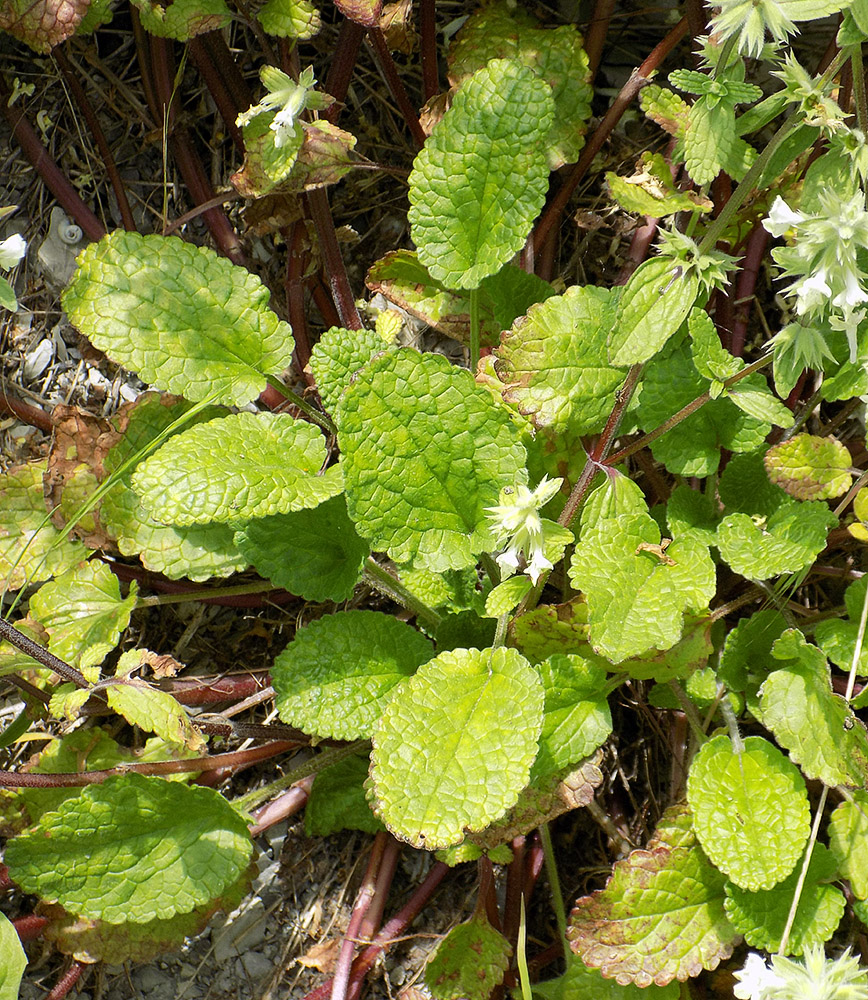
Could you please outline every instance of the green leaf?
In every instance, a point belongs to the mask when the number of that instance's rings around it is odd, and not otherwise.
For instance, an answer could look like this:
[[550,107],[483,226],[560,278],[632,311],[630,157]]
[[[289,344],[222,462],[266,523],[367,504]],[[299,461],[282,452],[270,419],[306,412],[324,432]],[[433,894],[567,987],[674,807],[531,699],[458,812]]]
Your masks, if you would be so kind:
[[5,915],[0,912],[0,1000],[18,1000],[20,983],[27,964],[27,957],[21,944],[18,934],[13,925]]
[[58,902],[72,913],[113,923],[142,923],[187,912],[221,894],[239,878],[247,866],[253,849],[244,821],[217,791],[131,774],[92,785],[62,803],[56,811],[44,814],[36,827],[8,843],[5,858],[11,877],[24,891],[38,895],[47,902]]
[[664,987],[649,986],[643,990],[632,984],[623,985],[611,979],[603,979],[598,970],[588,968],[579,960],[574,958],[568,964],[567,971],[556,979],[532,984],[533,996],[539,1000],[680,1000],[681,992],[677,983],[671,983]]
[[61,539],[61,532],[50,522],[43,492],[43,479],[46,469],[46,462],[42,461],[13,467],[0,476],[0,590],[17,590],[29,583],[36,583],[60,574],[71,568],[87,556],[87,549],[80,543],[67,538]]
[[847,798],[836,806],[829,820],[829,848],[837,861],[841,875],[849,880],[853,894],[860,900],[868,899],[868,791],[856,790],[849,794]]
[[546,196],[549,171],[544,140],[553,121],[554,109],[551,88],[532,70],[512,60],[495,59],[474,74],[457,93],[452,104],[416,158],[410,177],[409,193],[411,234],[420,260],[434,278],[451,288],[473,288],[503,265],[521,248]]
[[685,168],[696,185],[702,187],[714,180],[728,156],[735,141],[735,118],[733,105],[728,103],[711,104],[707,97],[699,97],[690,109],[689,123],[684,139]]
[[490,646],[494,640],[496,629],[496,622],[489,618],[481,618],[472,610],[445,615],[436,630],[435,636],[438,654],[449,650],[472,648],[484,648]]
[[604,519],[584,529],[573,555],[569,572],[570,582],[586,595],[590,614],[591,642],[595,650],[616,663],[653,649],[666,650],[681,638],[684,612],[705,610],[715,591],[715,570],[707,548],[691,536],[676,540],[662,552],[660,528],[649,514],[634,514]]
[[[846,903],[843,893],[838,889],[825,883],[835,877],[835,862],[827,848],[816,843],[799,898],[799,904],[788,940],[786,955],[803,955],[806,948],[821,946],[833,936],[843,915]],[[725,907],[728,918],[752,948],[773,952],[778,952],[801,872],[801,859],[793,872],[772,889],[755,893],[741,889],[731,883],[726,886],[727,897]]]
[[157,388],[165,389],[197,402],[216,391],[218,402],[240,406],[255,399],[266,387],[266,375],[277,375],[289,364],[294,346],[289,325],[279,320],[268,306],[269,292],[258,278],[204,247],[195,247],[175,237],[149,236],[118,230],[85,248],[77,259],[78,269],[62,300],[71,321],[95,346]]
[[693,308],[688,318],[688,329],[691,340],[691,348],[694,365],[701,376],[713,381],[724,381],[736,374],[744,368],[744,361],[734,356],[722,346],[718,333],[711,318],[705,310]]
[[727,514],[718,528],[718,545],[721,556],[735,572],[750,579],[765,580],[783,573],[796,572],[811,564],[825,546],[828,533],[839,522],[825,504],[812,501],[801,502],[788,500],[767,518],[753,517],[741,513]]
[[685,100],[668,88],[652,83],[641,90],[639,100],[641,109],[646,116],[670,134],[682,139],[688,126],[690,107]]
[[[704,477],[715,472],[719,466],[721,449],[738,452],[751,451],[761,446],[771,426],[743,413],[728,398],[718,398],[710,401],[650,444],[653,456],[675,475]],[[684,343],[668,349],[648,365],[635,413],[637,422],[645,431],[652,431],[708,390],[708,383],[694,367],[690,346]]]
[[[419,261],[415,251],[400,249],[386,254],[369,269],[366,279],[367,288],[383,294],[386,298],[446,335],[465,344],[470,342],[470,306],[469,293],[449,290],[433,278]],[[501,332],[508,329],[516,318],[525,314],[530,306],[555,294],[552,286],[535,275],[508,263],[495,273],[483,279],[478,290],[481,346],[492,346],[499,342]]]
[[459,843],[466,831],[481,831],[514,805],[528,778],[542,724],[544,696],[539,675],[516,650],[503,648],[485,650],[469,649],[444,652],[421,667],[389,704],[373,734],[371,780],[376,812],[395,835],[417,847],[436,849]]
[[318,393],[327,412],[334,414],[341,396],[349,384],[352,377],[375,355],[390,349],[388,345],[376,331],[363,329],[352,331],[337,327],[332,327],[324,333],[313,347],[309,364],[316,381]]
[[665,986],[674,980],[683,981],[705,969],[712,969],[731,954],[738,935],[724,914],[724,876],[711,865],[689,832],[675,831],[649,844],[649,849],[632,851],[627,858],[615,864],[612,876],[604,889],[578,900],[569,920],[568,936],[572,948],[584,964],[625,985],[631,983],[639,987]]
[[798,770],[777,747],[761,737],[746,737],[741,752],[735,750],[728,736],[720,734],[705,743],[694,759],[688,776],[687,799],[694,818],[694,827],[701,846],[712,862],[738,886],[753,891],[771,888],[788,876],[801,856],[810,828],[810,813],[804,781]]
[[374,724],[394,694],[395,686],[413,675],[418,666],[431,658],[433,651],[430,641],[410,626],[388,615],[373,611],[352,610],[329,615],[314,621],[298,631],[294,639],[276,659],[271,672],[279,715],[283,721],[319,737],[349,740],[368,737]]
[[772,648],[775,642],[787,628],[786,620],[778,611],[764,609],[738,623],[734,629],[727,635],[721,655],[719,668],[720,678],[731,690],[745,691],[750,683],[757,687],[767,677]]
[[118,662],[115,678],[100,685],[109,706],[131,724],[147,732],[152,732],[170,744],[179,744],[194,752],[202,752],[207,742],[198,731],[194,729],[183,705],[168,692],[157,689],[143,680],[125,676],[145,662],[148,650],[134,649],[123,653]]
[[666,505],[666,518],[669,529],[673,536],[679,538],[689,535],[705,546],[710,547],[716,544],[716,532],[720,519],[715,498],[711,492],[701,493],[682,483],[672,493]]
[[757,373],[741,380],[726,393],[727,397],[740,409],[753,418],[779,427],[788,428],[794,425],[794,416],[788,407],[780,400],[772,394],[761,375]]
[[764,465],[764,452],[734,456],[721,474],[718,491],[721,502],[725,505],[728,513],[735,511],[767,518],[790,501],[785,492],[770,481]]
[[611,712],[605,695],[606,669],[591,660],[575,654],[554,654],[538,666],[545,694],[543,726],[539,741],[539,751],[531,773],[531,781],[575,763],[588,756],[606,741],[612,730]]
[[537,20],[521,9],[504,2],[483,7],[468,18],[449,52],[449,79],[453,86],[462,86],[467,77],[494,58],[515,59],[530,68],[551,86],[554,103],[554,120],[544,141],[548,151],[549,168],[554,170],[577,159],[584,142],[584,135],[590,116],[591,87],[587,55],[582,47],[582,37],[572,24],[553,29],[542,28]]
[[674,679],[686,680],[696,671],[706,665],[713,650],[711,639],[711,624],[707,615],[703,616],[686,615],[682,634],[677,643],[666,650],[656,650],[624,660],[614,666],[610,664],[608,669],[619,674],[623,673],[637,680],[655,680],[661,683]]
[[452,928],[441,941],[425,968],[425,984],[436,1000],[488,1000],[492,990],[501,983],[508,969],[512,948],[503,935],[490,925],[482,913]]
[[[248,564],[233,542],[233,528],[216,523],[184,527],[161,524],[148,514],[129,482],[138,463],[121,473],[120,468],[138,452],[189,410],[190,404],[176,397],[147,392],[115,416],[113,423],[123,436],[106,454],[103,469],[115,479],[115,483],[103,499],[99,509],[100,522],[115,539],[122,554],[128,556],[138,556],[146,569],[162,573],[172,579],[185,578],[195,581],[227,576],[246,569]],[[173,432],[208,420],[225,411],[215,407],[207,407]]]
[[305,834],[310,837],[327,836],[345,830],[356,830],[367,833],[376,833],[384,829],[383,824],[374,815],[365,795],[364,784],[368,776],[369,762],[367,757],[354,755],[337,762],[317,773],[305,808]]
[[[868,578],[864,577],[850,584],[845,592],[845,601],[849,620],[834,619],[818,622],[814,631],[814,639],[829,659],[837,666],[843,670],[849,671],[853,661]],[[863,676],[868,674],[868,645],[864,641],[856,671]],[[860,703],[862,699],[861,693],[859,697]]]
[[319,32],[321,25],[321,16],[310,0],[269,0],[258,12],[256,16],[265,32],[276,37],[289,38],[301,41],[310,39]]
[[541,605],[514,620],[510,628],[515,646],[533,663],[539,663],[552,654],[577,651],[584,649],[593,652],[587,644],[588,634],[588,607],[582,595],[558,606]]
[[617,292],[590,286],[574,287],[535,306],[503,336],[500,347],[495,349],[495,369],[499,378],[507,384],[503,391],[504,399],[533,421],[534,426],[551,436],[568,431],[575,435],[600,431],[614,403],[614,392],[624,379],[624,372],[609,366],[605,342],[613,325],[617,301]]
[[96,560],[81,564],[42,586],[30,599],[30,612],[50,634],[49,650],[81,670],[100,664],[115,647],[127,626],[137,601],[137,583],[131,581],[129,596],[122,600],[118,579],[107,565]]
[[0,276],[0,307],[1,307],[13,312],[17,311],[17,299],[13,288],[6,279]]
[[184,42],[202,33],[225,28],[231,19],[231,13],[223,0],[176,0],[164,6],[150,0],[132,0],[140,15],[143,27],[149,32],[159,37],[170,38]]
[[364,564],[370,552],[368,544],[360,538],[347,514],[345,497],[337,495],[314,508],[258,519],[248,523],[235,534],[235,545],[260,574],[291,593],[312,601],[343,601],[349,599],[362,576]]
[[609,359],[611,364],[621,366],[644,362],[657,353],[682,324],[693,306],[700,290],[699,279],[693,269],[685,275],[681,266],[668,257],[657,257],[645,261],[633,272],[619,299],[617,315],[609,335]]
[[533,585],[528,577],[523,575],[518,575],[507,579],[492,589],[485,602],[485,612],[488,617],[498,618],[513,611],[530,591]]
[[435,573],[410,566],[399,567],[399,580],[417,597],[431,609],[444,609],[448,612],[459,613],[468,610],[480,615],[484,612],[485,594],[478,590],[479,578],[475,566],[459,570],[449,570],[442,573]]
[[323,475],[318,474],[327,457],[325,438],[317,427],[282,414],[241,412],[200,424],[174,437],[138,466],[131,482],[149,513],[158,520],[183,526],[214,521],[232,523],[313,507],[343,491],[340,466],[332,466]]
[[477,386],[470,372],[455,367],[442,357],[403,349],[375,360],[363,370],[344,395],[338,407],[339,436],[349,512],[360,534],[377,550],[384,550],[396,561],[435,571],[462,568],[474,564],[476,553],[492,550],[494,542],[485,508],[496,505],[500,488],[524,481],[525,454],[518,433],[502,406],[498,408],[485,388]]
[[681,211],[704,213],[714,210],[710,199],[694,191],[681,191],[676,188],[672,174],[662,154],[646,152],[641,155],[635,174],[629,177],[620,177],[612,172],[606,172],[605,176],[610,193],[625,211],[659,219]]
[[764,462],[770,481],[777,484],[791,496],[799,500],[826,500],[840,496],[847,492],[852,482],[852,475],[849,470],[853,464],[852,457],[845,446],[831,437],[823,437],[802,433],[771,447],[765,455]]
[[801,633],[793,629],[786,632],[775,643],[771,654],[777,659],[790,661],[782,669],[773,671],[764,682],[760,702],[760,721],[771,731],[808,778],[821,780],[828,786],[864,787],[868,782],[868,732],[842,696],[833,693],[829,668],[820,649],[807,643]]

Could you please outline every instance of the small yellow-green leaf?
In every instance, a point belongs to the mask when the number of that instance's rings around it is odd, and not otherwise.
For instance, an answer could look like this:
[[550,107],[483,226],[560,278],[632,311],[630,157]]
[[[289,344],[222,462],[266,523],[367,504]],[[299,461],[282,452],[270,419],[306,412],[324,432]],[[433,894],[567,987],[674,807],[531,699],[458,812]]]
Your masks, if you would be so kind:
[[843,495],[849,488],[852,481],[852,475],[849,470],[853,463],[848,448],[831,437],[821,437],[804,433],[796,436],[771,447],[765,455],[764,463],[770,479],[797,500],[826,500]]

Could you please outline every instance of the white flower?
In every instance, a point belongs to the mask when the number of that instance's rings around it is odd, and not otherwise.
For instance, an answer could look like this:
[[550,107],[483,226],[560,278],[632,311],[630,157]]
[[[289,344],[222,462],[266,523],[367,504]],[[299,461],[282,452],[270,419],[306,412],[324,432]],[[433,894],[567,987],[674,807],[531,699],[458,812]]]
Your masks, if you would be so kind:
[[769,215],[763,222],[764,228],[775,237],[781,237],[790,229],[804,221],[805,217],[800,213],[791,209],[781,196],[777,196],[769,211]]
[[750,952],[743,968],[733,974],[740,982],[733,989],[733,995],[740,1000],[763,1000],[765,990],[772,986],[783,985],[783,980],[771,970],[763,959],[756,953]]
[[545,552],[547,528],[553,522],[544,522],[538,512],[558,491],[562,483],[562,479],[549,480],[545,475],[533,492],[523,485],[503,488],[500,493],[501,504],[486,508],[487,515],[493,524],[497,547],[504,547],[503,551],[497,558],[497,562],[506,577],[517,572],[523,559],[526,566],[525,571],[535,585],[544,572],[553,568]]
[[23,258],[26,251],[27,243],[20,234],[14,234],[0,242],[0,268],[4,269],[8,269],[14,266]]
[[274,145],[279,148],[287,144],[297,133],[301,113],[307,108],[320,109],[331,103],[331,98],[314,90],[316,82],[311,66],[300,74],[298,82],[293,81],[289,76],[273,66],[264,66],[260,71],[260,77],[267,91],[262,100],[237,116],[236,124],[240,126],[248,124],[260,115],[270,112],[276,112],[269,127],[275,134]]

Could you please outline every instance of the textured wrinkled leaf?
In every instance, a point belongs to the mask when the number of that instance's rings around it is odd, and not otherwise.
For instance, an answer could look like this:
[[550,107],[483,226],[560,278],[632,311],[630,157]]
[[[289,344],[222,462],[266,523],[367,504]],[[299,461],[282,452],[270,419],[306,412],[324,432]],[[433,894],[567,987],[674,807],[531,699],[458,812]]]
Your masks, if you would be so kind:
[[315,736],[349,740],[368,737],[374,724],[393,695],[395,686],[411,676],[420,665],[431,658],[433,651],[430,641],[410,626],[388,615],[373,611],[351,610],[323,617],[300,629],[291,643],[276,659],[271,672],[279,715],[283,721]]
[[728,513],[739,512],[767,518],[791,500],[784,491],[770,481],[763,462],[764,449],[762,453],[758,452],[733,456],[721,475],[718,487],[718,494]]
[[622,985],[610,979],[604,979],[598,970],[589,968],[575,958],[569,962],[567,970],[563,975],[555,979],[532,984],[533,995],[540,1000],[681,1000],[681,989],[675,981],[664,987],[649,986],[643,989],[632,984]]
[[614,391],[624,381],[624,373],[608,364],[606,341],[611,329],[617,304],[617,292],[587,286],[569,288],[564,295],[552,297],[535,306],[504,335],[500,347],[495,350],[497,375],[506,385],[503,391],[504,400],[513,404],[539,428],[549,428],[555,434],[568,428],[574,435],[600,431],[612,407]]
[[794,425],[794,415],[783,402],[773,395],[760,377],[754,379],[749,376],[727,391],[727,398],[746,414],[754,419],[783,428],[788,428]]
[[544,823],[550,822],[565,813],[588,805],[593,799],[596,791],[603,782],[603,774],[599,766],[602,760],[602,751],[598,750],[590,757],[572,768],[568,768],[537,778],[522,790],[516,803],[504,816],[482,832],[469,834],[465,843],[471,842],[489,851],[512,843],[515,837],[526,835]]
[[539,741],[539,751],[531,773],[531,781],[572,764],[589,755],[605,742],[612,730],[611,713],[605,695],[606,670],[593,661],[574,654],[555,654],[538,666],[545,693],[543,726]]
[[856,717],[844,698],[833,692],[829,668],[821,650],[807,643],[798,630],[788,630],[775,643],[771,654],[777,659],[788,661],[782,669],[773,671],[764,682],[760,698],[761,723],[773,732],[778,743],[786,749],[808,778],[821,780],[828,786],[864,787],[868,782],[868,732],[863,722]]
[[459,90],[452,104],[416,158],[409,182],[411,236],[418,249],[418,258],[435,279],[452,288],[476,288],[483,278],[495,272],[519,250],[543,204],[547,189],[549,172],[544,141],[555,115],[551,88],[532,70],[513,60],[495,59],[476,72]]
[[0,6],[0,28],[26,44],[36,52],[47,53],[54,47],[75,33],[89,6],[87,0],[5,0]]
[[13,925],[5,915],[0,912],[0,1000],[18,1000],[20,983],[25,968],[27,964],[27,957],[21,944],[18,934]]
[[738,886],[751,891],[771,888],[789,876],[801,856],[810,829],[810,814],[805,783],[798,770],[776,746],[761,737],[747,737],[740,752],[735,750],[728,736],[720,734],[705,743],[694,759],[688,776],[687,797],[694,819],[694,828],[702,848],[714,864]]
[[690,109],[689,122],[684,138],[685,167],[694,183],[700,187],[710,183],[716,177],[729,154],[735,139],[735,119],[733,105],[722,102],[713,107],[706,99],[698,98]]
[[716,532],[720,519],[715,498],[711,492],[703,493],[692,489],[685,484],[681,484],[672,492],[666,507],[666,516],[669,529],[673,536],[680,538],[688,534],[694,537],[704,545],[709,547],[716,544]]
[[[310,508],[342,492],[341,466],[333,466],[322,475],[318,474],[326,459],[326,443],[319,428],[282,414],[241,412],[200,424],[174,437],[136,468],[131,484],[150,514],[159,521],[185,526],[216,521],[230,523]],[[210,458],[203,464],[203,454]]]
[[422,666],[387,707],[373,734],[371,785],[377,813],[395,835],[417,847],[444,848],[460,842],[466,831],[481,831],[514,805],[528,778],[542,724],[544,696],[539,675],[516,650],[503,648],[481,650],[469,649],[445,652]]
[[350,20],[368,27],[376,26],[383,7],[383,0],[335,0],[335,7]]
[[342,397],[337,414],[348,510],[359,532],[377,550],[386,550],[395,561],[437,571],[473,565],[476,553],[492,550],[494,542],[485,508],[497,504],[499,489],[522,480],[525,454],[517,431],[503,408],[498,408],[486,390],[476,385],[470,372],[455,367],[442,357],[403,349],[375,360],[364,369]]
[[141,679],[121,676],[122,672],[134,669],[141,663],[144,650],[131,650],[122,654],[118,664],[116,680],[106,681],[103,689],[108,705],[131,724],[147,732],[152,732],[171,744],[179,744],[194,752],[201,752],[206,745],[206,740],[193,726],[183,705],[168,692],[159,690]]
[[163,6],[151,0],[131,0],[138,11],[145,29],[156,36],[185,41],[202,33],[225,28],[231,18],[231,13],[223,0],[175,0],[170,4]]
[[542,605],[522,615],[510,624],[512,643],[533,663],[539,663],[555,653],[579,652],[583,650],[595,655],[588,645],[588,605],[582,596],[560,605]]
[[839,521],[824,503],[813,501],[800,502],[788,500],[767,518],[751,517],[743,513],[728,514],[718,527],[717,540],[721,556],[735,572],[750,579],[765,580],[783,573],[796,572],[811,564],[825,546],[828,533]]
[[852,475],[849,470],[853,464],[850,453],[844,445],[829,436],[825,438],[808,434],[800,434],[771,447],[765,455],[764,462],[770,480],[798,500],[825,500],[840,496],[847,492],[852,482]]
[[573,555],[569,572],[571,583],[586,595],[589,609],[591,643],[595,650],[616,663],[653,649],[667,650],[681,638],[685,611],[703,611],[715,592],[715,570],[707,548],[692,536],[677,540],[660,552],[660,528],[649,514],[628,514],[602,520],[584,529]]
[[230,181],[240,195],[247,198],[261,198],[286,181],[295,169],[306,135],[306,130],[301,122],[296,122],[292,128],[286,130],[282,144],[278,147],[275,142],[276,133],[270,128],[277,112],[268,112],[259,115],[243,126],[245,156],[242,168],[231,175]]
[[681,191],[676,188],[672,174],[662,154],[645,152],[638,162],[635,173],[629,177],[621,177],[610,171],[605,174],[610,193],[625,211],[655,218],[661,218],[682,211],[705,213],[712,211],[714,205],[709,198],[694,191]]
[[628,365],[646,361],[659,351],[680,326],[693,306],[699,291],[699,279],[693,271],[684,274],[681,266],[666,258],[653,258],[643,262],[634,272],[620,296],[616,318],[609,336],[609,358],[612,365]]
[[121,599],[119,581],[107,565],[98,561],[91,561],[77,566],[44,585],[30,598],[30,611],[50,634],[49,649],[57,656],[82,670],[100,664],[115,647],[128,624],[137,600],[137,583],[131,581],[129,597]]
[[604,976],[624,985],[631,983],[641,987],[664,986],[677,979],[683,981],[705,969],[713,969],[731,954],[738,935],[723,913],[725,877],[710,864],[689,831],[675,830],[664,841],[659,832],[647,850],[635,850],[625,859],[616,863],[607,887],[577,901],[569,920],[568,937],[572,948],[587,966],[599,969]]
[[[863,577],[849,585],[845,593],[845,601],[849,620],[834,619],[818,622],[814,632],[814,639],[829,659],[841,669],[849,671],[853,661],[868,579]],[[868,645],[864,641],[856,671],[863,676],[868,674]]]
[[[827,848],[816,843],[799,898],[799,904],[788,940],[786,955],[802,955],[806,948],[821,946],[832,937],[843,915],[846,903],[843,893],[838,889],[826,883],[835,877],[835,862]],[[792,873],[772,889],[760,892],[749,892],[729,883],[726,888],[727,896],[725,907],[728,918],[751,947],[771,952],[778,952],[801,872],[801,860]]]
[[47,464],[42,461],[13,467],[0,476],[0,590],[17,590],[29,583],[39,582],[61,574],[88,556],[84,545],[67,538],[61,540],[60,533],[50,521],[43,494],[43,479]]
[[[470,306],[468,293],[448,290],[431,276],[413,251],[402,249],[387,254],[369,269],[366,279],[367,286],[448,336],[468,345],[470,338]],[[501,332],[508,329],[516,318],[525,314],[530,306],[554,294],[552,286],[535,275],[511,264],[506,264],[497,272],[482,280],[479,289],[480,344],[490,346],[498,343]]]
[[713,321],[704,309],[693,308],[688,318],[688,327],[693,363],[700,375],[713,381],[724,381],[741,371],[745,365],[743,360],[735,357],[722,346],[719,335]]
[[[718,398],[708,402],[651,444],[652,454],[675,475],[704,477],[715,472],[719,466],[721,449],[738,452],[751,451],[761,446],[771,426],[745,414],[726,398]],[[685,343],[667,350],[648,365],[642,385],[642,391],[636,411],[636,422],[646,431],[652,431],[708,389],[708,383],[695,368],[689,344]]]
[[836,806],[829,820],[829,847],[837,862],[842,876],[848,879],[854,895],[861,900],[868,898],[868,792],[857,790]]
[[364,788],[369,768],[369,758],[355,755],[348,757],[318,772],[314,780],[305,809],[305,831],[308,836],[326,836],[345,830],[357,830],[368,833],[376,833],[384,829],[383,824],[376,818],[367,800]]
[[94,345],[156,387],[199,401],[216,390],[219,402],[239,406],[256,399],[266,386],[266,375],[278,375],[290,362],[294,344],[290,328],[267,307],[270,294],[258,278],[204,247],[195,247],[175,237],[143,236],[119,229],[86,248],[78,257],[78,269],[62,300],[70,319]]
[[[144,567],[174,579],[184,577],[194,581],[227,576],[247,568],[248,562],[233,543],[233,529],[227,525],[215,523],[183,527],[162,524],[151,517],[129,483],[137,464],[121,472],[122,466],[189,410],[191,405],[177,397],[148,392],[143,394],[133,403],[120,409],[112,421],[122,436],[110,449],[104,460],[105,472],[115,477],[115,484],[102,500],[98,515],[105,528],[117,541],[118,547],[123,555],[139,557]],[[226,412],[218,407],[206,407],[203,411],[181,424],[173,434]]]
[[744,691],[753,678],[756,685],[767,676],[771,659],[771,651],[775,642],[787,628],[787,622],[778,611],[763,609],[749,618],[741,620],[727,636],[720,658],[719,670],[721,679],[731,690]]
[[13,879],[23,890],[60,904],[71,913],[112,923],[144,923],[156,918],[167,919],[208,903],[237,881],[248,865],[253,846],[243,820],[217,791],[131,774],[89,786],[61,804],[56,811],[44,814],[36,827],[8,843],[5,859]]
[[257,519],[246,524],[235,536],[235,543],[241,553],[260,574],[291,593],[312,601],[343,601],[349,599],[362,576],[364,564],[370,552],[368,544],[360,538],[347,514],[345,498],[337,495],[314,508]]
[[458,613],[472,610],[480,615],[484,609],[484,594],[477,590],[479,582],[476,567],[435,573],[410,566],[400,567],[399,577],[402,583],[427,606],[433,609],[444,609],[450,612]]
[[690,107],[684,99],[668,88],[653,83],[642,89],[639,99],[640,106],[645,115],[671,135],[682,138],[688,126]]
[[263,29],[271,35],[299,40],[306,40],[316,35],[321,28],[321,16],[315,6],[308,0],[269,0],[256,15]]
[[493,989],[501,983],[508,969],[512,948],[506,938],[489,924],[483,913],[451,929],[441,941],[425,968],[425,984],[436,1000],[487,1000]]
[[554,121],[544,141],[548,151],[549,166],[553,170],[576,160],[584,143],[584,135],[590,115],[590,102],[592,94],[587,56],[582,46],[582,37],[572,24],[553,29],[542,29],[536,20],[520,8],[504,3],[497,3],[480,9],[465,22],[455,44],[449,51],[449,81],[454,86],[461,86],[468,76],[494,58],[514,59],[531,68],[551,86],[554,103]]
[[520,575],[508,578],[492,589],[485,601],[485,612],[488,617],[498,618],[502,615],[511,613],[530,591],[533,585],[527,576]]
[[376,331],[364,329],[352,331],[337,327],[332,327],[324,333],[313,347],[309,364],[316,381],[318,393],[327,412],[334,414],[339,400],[354,375],[374,356],[389,349],[388,345]]
[[668,649],[650,651],[638,656],[626,659],[614,666],[610,664],[608,669],[617,671],[639,680],[655,680],[661,683],[674,679],[687,679],[695,671],[705,666],[713,649],[711,638],[711,624],[707,615],[703,616],[686,615],[682,634],[678,641]]

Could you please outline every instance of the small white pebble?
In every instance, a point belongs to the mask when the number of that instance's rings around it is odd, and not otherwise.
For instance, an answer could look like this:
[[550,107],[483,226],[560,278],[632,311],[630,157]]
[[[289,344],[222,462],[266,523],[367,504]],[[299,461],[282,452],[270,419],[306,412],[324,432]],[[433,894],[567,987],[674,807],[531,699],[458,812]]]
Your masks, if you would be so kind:
[[24,355],[23,373],[25,378],[30,379],[38,378],[47,368],[54,356],[54,345],[51,339],[43,339],[32,349]]

